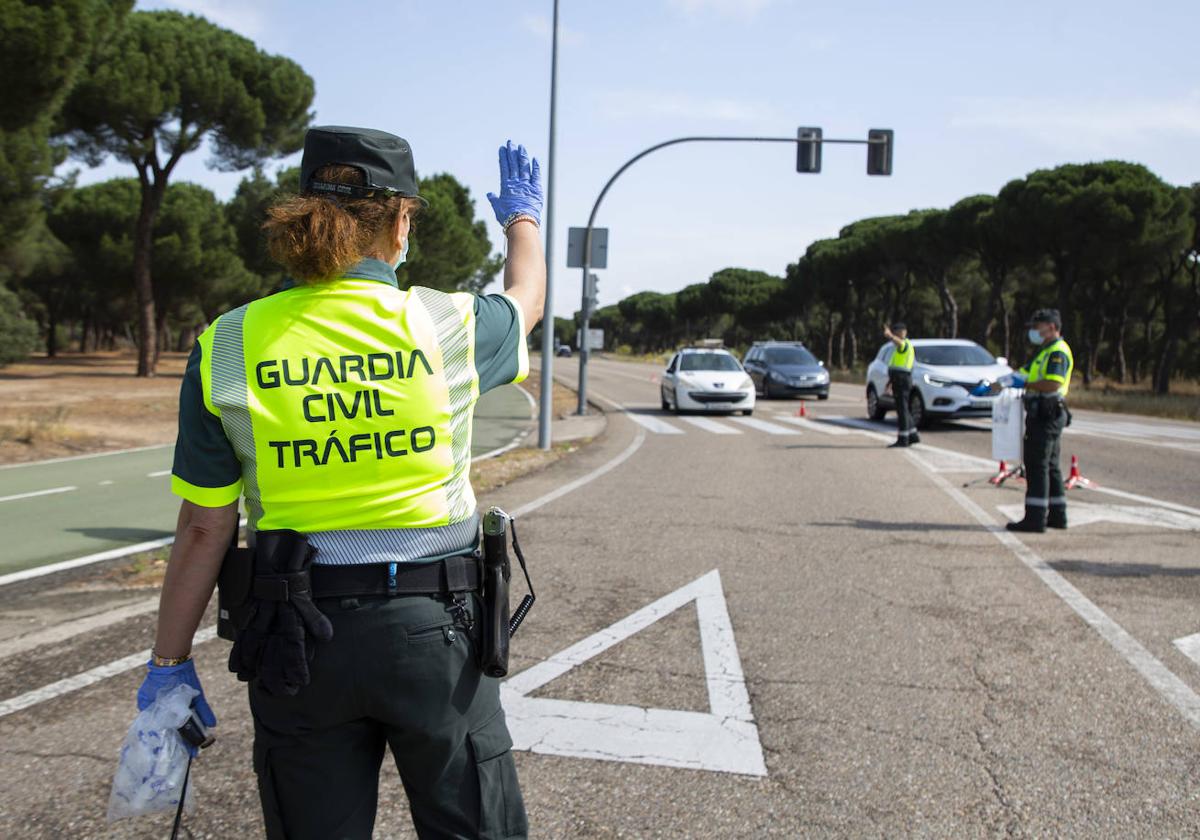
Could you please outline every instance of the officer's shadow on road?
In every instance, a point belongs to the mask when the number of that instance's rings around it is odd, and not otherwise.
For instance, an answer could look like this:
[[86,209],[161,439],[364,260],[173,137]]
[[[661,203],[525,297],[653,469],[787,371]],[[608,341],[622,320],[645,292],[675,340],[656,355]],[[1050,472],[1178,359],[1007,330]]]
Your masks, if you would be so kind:
[[805,523],[810,526],[832,528],[852,528],[862,530],[896,532],[918,532],[922,533],[952,531],[960,531],[967,532],[980,530],[979,525],[962,524],[883,521],[848,517],[838,521]]
[[173,532],[158,530],[134,528],[106,527],[81,527],[64,529],[71,533],[76,533],[91,539],[120,543],[136,543],[149,541],[171,536]]

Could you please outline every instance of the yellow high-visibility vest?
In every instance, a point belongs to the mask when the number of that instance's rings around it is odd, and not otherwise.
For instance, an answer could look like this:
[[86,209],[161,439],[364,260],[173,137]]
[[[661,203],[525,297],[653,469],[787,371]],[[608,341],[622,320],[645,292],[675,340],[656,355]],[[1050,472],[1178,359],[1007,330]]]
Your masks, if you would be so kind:
[[889,361],[889,369],[911,371],[915,363],[915,350],[910,340],[905,339],[902,345],[894,348]]
[[[1040,350],[1041,351],[1024,367],[1019,372],[1025,376],[1028,383],[1046,380],[1060,383],[1057,393],[1059,396],[1066,397],[1069,391],[1074,362],[1072,350],[1064,339],[1060,338]],[[1049,371],[1051,357],[1058,352],[1065,356],[1066,370],[1061,373]]]
[[403,291],[373,280],[344,278],[333,282],[297,286],[225,313],[201,335],[201,379],[205,405],[220,421],[241,463],[247,513],[251,530],[348,531],[363,529],[440,529],[472,520],[477,505],[469,480],[473,405],[480,394],[475,362],[474,295],[415,288]]

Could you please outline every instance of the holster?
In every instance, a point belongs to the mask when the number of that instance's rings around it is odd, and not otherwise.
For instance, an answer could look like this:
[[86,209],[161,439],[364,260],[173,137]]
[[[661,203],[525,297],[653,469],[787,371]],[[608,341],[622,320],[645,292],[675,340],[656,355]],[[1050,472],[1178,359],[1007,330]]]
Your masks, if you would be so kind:
[[231,642],[235,640],[238,630],[245,626],[250,611],[254,566],[252,549],[238,547],[236,532],[232,543],[225,555],[217,580],[218,600],[217,634],[221,638]]
[[511,577],[511,565],[508,553],[508,516],[496,508],[490,508],[483,517],[482,630],[478,654],[478,665],[487,676],[501,678],[507,675],[508,669],[510,633],[509,628],[509,581]]

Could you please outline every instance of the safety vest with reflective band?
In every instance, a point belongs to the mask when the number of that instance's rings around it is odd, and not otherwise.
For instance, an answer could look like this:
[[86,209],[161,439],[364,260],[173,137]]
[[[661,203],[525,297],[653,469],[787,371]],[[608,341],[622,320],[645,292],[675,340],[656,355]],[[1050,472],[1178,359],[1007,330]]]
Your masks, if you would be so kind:
[[1059,338],[1044,348],[1027,364],[1019,372],[1025,376],[1028,383],[1046,380],[1059,383],[1058,395],[1064,397],[1068,395],[1073,368],[1073,353],[1065,340]]
[[889,369],[910,371],[913,369],[915,361],[915,351],[913,346],[909,340],[905,339],[902,345],[898,348],[894,347],[889,363]]
[[253,530],[293,529],[300,532],[405,529],[426,532],[425,551],[434,551],[443,541],[435,537],[447,529],[446,550],[462,545],[463,526],[473,525],[476,505],[469,478],[473,407],[480,393],[474,358],[474,296],[416,287],[405,291],[369,279],[342,279],[331,282],[295,287],[223,314],[200,338],[202,390],[207,409],[217,415],[241,463],[248,521]]

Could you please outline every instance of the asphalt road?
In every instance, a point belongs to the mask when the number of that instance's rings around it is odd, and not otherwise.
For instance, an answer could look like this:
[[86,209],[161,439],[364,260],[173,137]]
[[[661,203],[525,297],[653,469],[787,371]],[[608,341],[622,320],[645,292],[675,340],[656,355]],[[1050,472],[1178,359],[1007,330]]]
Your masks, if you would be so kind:
[[[173,532],[180,501],[170,493],[170,472],[173,444],[130,451],[0,467],[0,575],[169,537]],[[527,393],[514,385],[489,391],[478,402],[472,448],[475,457],[504,446],[529,428],[532,408]]]
[[[857,389],[839,387],[812,419],[797,418],[798,402],[763,403],[752,418],[678,418],[660,413],[654,368],[600,360],[590,373],[593,392],[612,412],[605,437],[573,457],[483,498],[518,513],[539,597],[513,648],[513,676],[502,686],[534,834],[541,837],[1180,837],[1200,835],[1200,666],[1185,653],[1200,626],[1195,451],[1157,446],[1176,432],[1136,430],[1137,441],[1080,434],[1070,441],[1090,476],[1119,494],[1072,490],[1072,530],[1015,539],[999,528],[1008,508],[1021,503],[1019,486],[962,485],[991,473],[985,434],[966,424],[932,432],[912,451],[887,450],[890,429],[861,428]],[[116,663],[148,646],[153,620],[144,605],[152,593],[116,588],[108,578],[70,576],[0,588],[0,721],[0,834],[6,837],[162,837],[169,821],[148,819],[107,829],[103,816],[116,750],[131,715],[139,674]],[[195,837],[261,836],[249,756],[250,726],[243,688],[224,670],[225,642],[197,646],[201,674],[220,722],[218,743],[195,768],[200,808],[186,822]],[[386,762],[377,837],[410,837],[403,792]]]

